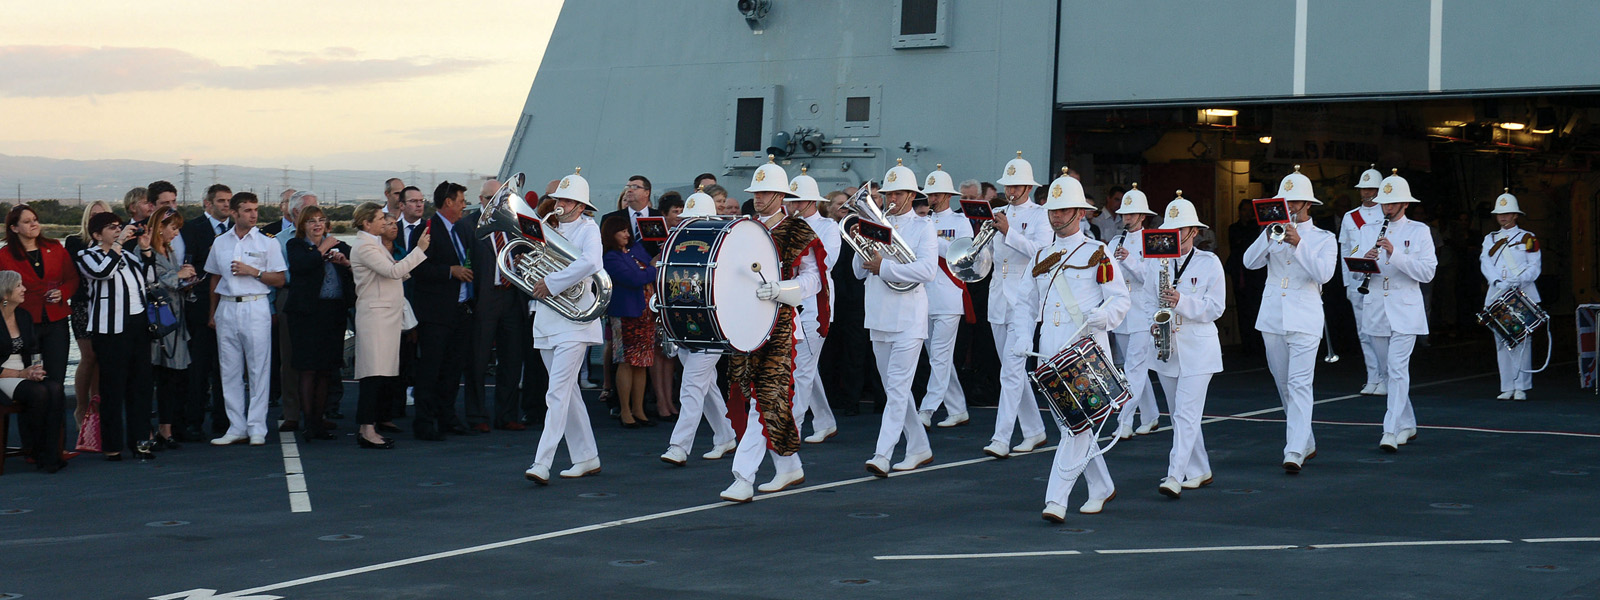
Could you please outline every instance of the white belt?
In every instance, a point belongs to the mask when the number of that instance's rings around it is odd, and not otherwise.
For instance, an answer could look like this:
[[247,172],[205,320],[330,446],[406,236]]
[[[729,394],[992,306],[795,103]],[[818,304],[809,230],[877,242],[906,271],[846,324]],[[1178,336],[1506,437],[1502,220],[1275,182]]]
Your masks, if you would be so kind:
[[257,295],[233,296],[221,296],[221,300],[225,302],[234,302],[238,303],[249,302],[265,299],[268,295],[264,294],[255,294]]

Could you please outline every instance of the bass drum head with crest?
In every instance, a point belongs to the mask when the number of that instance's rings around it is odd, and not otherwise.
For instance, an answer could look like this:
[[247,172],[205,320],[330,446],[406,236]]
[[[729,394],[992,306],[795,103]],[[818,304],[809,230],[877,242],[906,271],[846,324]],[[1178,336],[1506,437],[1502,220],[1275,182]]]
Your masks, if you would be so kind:
[[[693,350],[716,350],[749,353],[764,345],[776,322],[778,305],[775,301],[756,299],[756,288],[765,281],[781,280],[776,248],[768,231],[760,222],[748,218],[728,219],[686,219],[667,240],[658,272],[657,291],[663,328],[670,343]],[[752,269],[753,264],[759,265],[760,273]]]

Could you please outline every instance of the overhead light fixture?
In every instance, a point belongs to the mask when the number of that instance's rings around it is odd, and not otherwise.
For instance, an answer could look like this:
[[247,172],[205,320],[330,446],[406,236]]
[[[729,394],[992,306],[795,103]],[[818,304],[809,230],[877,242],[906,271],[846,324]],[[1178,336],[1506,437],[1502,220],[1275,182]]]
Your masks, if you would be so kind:
[[1262,136],[1257,139],[1262,144],[1270,144],[1273,138],[1270,136]]
[[1526,124],[1518,122],[1503,122],[1498,125],[1503,129],[1510,131],[1519,131],[1526,128]]
[[1207,108],[1202,111],[1206,116],[1219,117],[1234,117],[1238,115],[1239,111],[1235,109],[1219,108]]
[[1544,135],[1554,133],[1557,126],[1557,120],[1555,109],[1550,107],[1543,107],[1538,109],[1531,129],[1532,133]]
[[1465,126],[1468,122],[1457,120],[1448,120],[1440,122],[1440,126],[1445,127],[1458,127]]

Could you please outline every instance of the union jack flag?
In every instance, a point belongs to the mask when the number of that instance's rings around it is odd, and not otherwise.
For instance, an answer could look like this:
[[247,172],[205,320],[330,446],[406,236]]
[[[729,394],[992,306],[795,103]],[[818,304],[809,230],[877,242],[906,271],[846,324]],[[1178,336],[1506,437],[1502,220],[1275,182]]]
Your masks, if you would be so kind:
[[[1580,379],[1580,387],[1586,388],[1595,387],[1597,378],[1600,374],[1597,370],[1597,347],[1596,328],[1597,316],[1600,316],[1600,304],[1584,304],[1577,307],[1576,316]],[[1596,393],[1600,393],[1599,387]]]

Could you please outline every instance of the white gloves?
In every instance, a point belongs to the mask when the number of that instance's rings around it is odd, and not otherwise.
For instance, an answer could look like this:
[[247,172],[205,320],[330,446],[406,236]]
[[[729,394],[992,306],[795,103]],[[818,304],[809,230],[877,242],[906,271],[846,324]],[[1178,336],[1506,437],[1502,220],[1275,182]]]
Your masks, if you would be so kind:
[[778,282],[768,282],[759,285],[756,289],[756,297],[760,300],[772,300],[777,297],[780,288]]
[[756,290],[756,295],[759,300],[773,300],[789,306],[799,306],[804,300],[803,292],[799,284],[791,279],[779,282],[769,282],[759,285]]
[[1099,310],[1091,310],[1085,317],[1088,330],[1092,330],[1103,331],[1108,329],[1109,322],[1109,318],[1105,311]]

